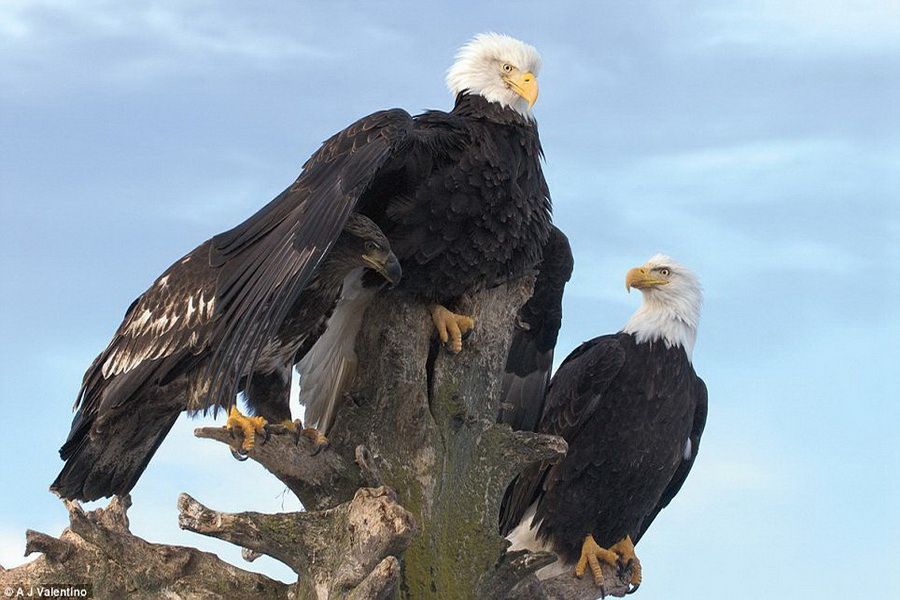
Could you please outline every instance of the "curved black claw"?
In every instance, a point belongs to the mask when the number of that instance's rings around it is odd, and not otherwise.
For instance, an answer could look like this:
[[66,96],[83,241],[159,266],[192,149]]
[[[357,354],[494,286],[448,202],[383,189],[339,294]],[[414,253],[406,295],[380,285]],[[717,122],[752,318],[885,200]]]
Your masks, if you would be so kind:
[[232,456],[237,460],[242,462],[247,460],[249,458],[249,454],[243,452],[243,451],[230,446],[229,445],[231,452]]
[[464,341],[468,340],[474,333],[476,329],[472,328],[461,334],[461,339]]
[[626,595],[628,595],[632,594],[637,591],[641,584],[639,582],[638,584],[634,584],[632,588],[631,584],[628,591],[626,591]]
[[270,440],[271,435],[270,424],[267,422],[263,427],[264,433],[263,442],[262,440],[261,445],[265,444],[266,443]]
[[331,442],[326,442],[318,444],[314,444],[312,452],[308,455],[311,457],[318,455],[321,451],[329,447]]

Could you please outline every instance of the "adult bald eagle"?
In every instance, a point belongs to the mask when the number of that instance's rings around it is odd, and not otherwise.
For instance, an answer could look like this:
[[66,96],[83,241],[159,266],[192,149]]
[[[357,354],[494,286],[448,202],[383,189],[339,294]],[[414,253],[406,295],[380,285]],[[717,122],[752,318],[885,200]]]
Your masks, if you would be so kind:
[[227,426],[240,429],[244,434],[242,450],[249,450],[267,421],[291,424],[289,401],[291,370],[296,354],[304,355],[319,336],[344,283],[361,279],[365,269],[372,269],[391,282],[398,282],[402,272],[385,236],[373,222],[362,215],[351,215],[335,243],[296,297],[279,327],[265,340],[254,366],[241,374],[240,386],[255,417],[243,417],[234,406],[235,397],[219,397],[217,403],[210,403],[208,367],[228,323],[218,309],[217,281],[222,269],[208,264],[212,242],[206,241],[168,269],[131,306],[109,345],[86,372],[70,434],[60,453],[66,464],[50,488],[63,498],[87,500],[129,492],[182,411],[199,412],[217,406],[232,409]]
[[668,505],[682,486],[694,462],[707,416],[707,392],[704,382],[696,375],[691,361],[701,306],[701,291],[697,278],[686,268],[666,256],[656,255],[641,267],[628,271],[625,286],[642,290],[644,303],[619,333],[597,337],[581,345],[566,358],[551,381],[537,431],[564,437],[570,447],[565,458],[556,465],[539,465],[525,471],[510,485],[501,510],[501,530],[512,543],[511,549],[548,549],[558,554],[558,561],[537,573],[544,579],[573,568],[579,578],[589,566],[597,586],[602,586],[601,561],[629,570],[631,584],[636,587],[641,583],[641,565],[633,549],[663,507]]
[[[439,336],[454,353],[462,349],[462,336],[475,325],[470,317],[457,313],[466,294],[529,273],[539,261],[550,229],[550,200],[540,163],[542,152],[531,108],[538,96],[537,75],[541,59],[534,48],[508,36],[483,33],[462,48],[447,75],[447,83],[457,102],[450,112],[430,111],[414,117],[400,110],[377,113],[359,121],[327,143],[320,153],[331,154],[331,147],[353,147],[356,155],[367,157],[365,167],[354,173],[359,193],[345,199],[343,211],[357,210],[371,217],[386,233],[404,269],[404,280],[394,289],[427,304]],[[337,308],[324,336],[300,364],[301,403],[307,404],[307,419],[326,432],[336,414],[342,384],[351,378],[355,359],[353,348],[363,309],[371,295],[363,289],[352,291]],[[248,225],[253,231],[265,226],[273,243],[283,240],[270,221],[295,218],[290,211],[305,215],[307,199],[289,197],[259,218],[261,225]],[[252,284],[266,298],[274,291],[269,285]],[[335,213],[322,227],[330,227],[342,217]]]

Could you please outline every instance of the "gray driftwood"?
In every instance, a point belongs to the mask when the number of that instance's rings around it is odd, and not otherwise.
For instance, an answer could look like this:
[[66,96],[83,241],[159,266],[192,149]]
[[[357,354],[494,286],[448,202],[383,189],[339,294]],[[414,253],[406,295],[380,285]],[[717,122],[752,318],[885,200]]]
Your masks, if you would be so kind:
[[[475,315],[476,329],[459,355],[452,355],[437,346],[426,307],[389,293],[378,296],[369,309],[356,347],[360,360],[355,381],[329,435],[330,446],[315,454],[308,440],[283,432],[255,445],[248,455],[285,483],[311,512],[275,514],[215,512],[184,493],[179,499],[181,527],[239,544],[248,560],[265,553],[285,563],[298,574],[298,583],[290,586],[238,569],[198,550],[150,544],[133,536],[114,519],[74,511],[73,525],[58,539],[29,531],[29,551],[42,551],[46,556],[17,569],[0,572],[0,581],[91,580],[96,590],[115,598],[121,590],[150,597],[172,588],[178,598],[215,597],[218,585],[232,585],[226,597],[360,598],[430,598],[591,599],[601,594],[588,576],[578,581],[570,572],[549,581],[538,581],[533,572],[555,560],[551,553],[505,552],[507,544],[497,532],[499,505],[506,487],[516,474],[534,461],[557,461],[566,453],[566,442],[556,437],[515,431],[495,423],[502,373],[516,312],[530,294],[530,277],[474,295],[462,311]],[[607,595],[622,595],[628,587],[608,568],[604,588]],[[229,434],[220,428],[201,428],[196,436],[233,444]]]
[[85,513],[77,503],[67,502],[70,524],[58,539],[30,529],[26,534],[26,555],[39,551],[43,555],[22,566],[8,570],[0,569],[0,589],[24,590],[27,595],[32,587],[47,584],[90,584],[95,598],[164,598],[197,599],[235,597],[292,598],[291,586],[238,568],[220,560],[216,555],[187,547],[153,544],[131,534],[128,528],[127,510],[130,505],[130,497],[112,499],[108,507]]

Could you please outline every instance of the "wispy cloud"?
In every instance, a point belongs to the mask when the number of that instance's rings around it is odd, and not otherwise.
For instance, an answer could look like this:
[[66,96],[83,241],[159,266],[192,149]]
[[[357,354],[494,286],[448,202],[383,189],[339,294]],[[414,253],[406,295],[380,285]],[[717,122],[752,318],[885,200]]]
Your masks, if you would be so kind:
[[832,0],[828,2],[813,0],[794,0],[787,2],[776,0],[758,0],[736,6],[721,6],[703,11],[701,20],[708,24],[707,35],[700,38],[700,48],[707,49],[724,46],[742,46],[763,54],[787,49],[810,54],[884,53],[900,51],[900,4],[892,0]]
[[[289,36],[240,18],[229,18],[228,12],[209,3],[196,1],[164,3],[124,3],[96,0],[74,3],[55,0],[14,0],[0,4],[0,45],[4,75],[0,79],[22,92],[37,86],[51,77],[56,88],[76,86],[81,82],[101,80],[113,83],[147,82],[175,73],[193,73],[219,61],[227,60],[253,67],[271,69],[295,60],[324,60],[334,55],[324,44],[302,42],[302,35]],[[84,71],[85,60],[92,64],[92,69]]]
[[70,36],[78,36],[85,39],[116,39],[133,41],[137,38],[149,40],[160,47],[181,50],[193,56],[218,55],[269,61],[299,56],[322,58],[330,55],[320,47],[303,43],[296,39],[264,31],[253,30],[244,20],[223,18],[220,12],[206,9],[213,7],[209,3],[193,1],[170,3],[122,3],[105,0],[89,0],[75,4],[57,0],[13,0],[0,6],[0,31],[9,31],[12,37],[22,41],[33,41],[53,27],[67,31]]

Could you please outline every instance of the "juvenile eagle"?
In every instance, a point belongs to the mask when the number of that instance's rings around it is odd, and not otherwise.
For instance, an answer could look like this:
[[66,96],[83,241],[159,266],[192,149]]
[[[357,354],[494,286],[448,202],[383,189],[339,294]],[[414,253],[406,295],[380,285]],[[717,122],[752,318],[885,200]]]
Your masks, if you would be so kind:
[[630,573],[630,582],[635,588],[641,583],[641,565],[633,549],[658,514],[680,490],[696,457],[707,414],[707,392],[704,382],[695,374],[691,358],[697,331],[702,294],[697,278],[686,268],[666,256],[656,255],[643,266],[628,271],[625,286],[642,290],[643,304],[619,333],[601,336],[584,343],[567,357],[552,378],[536,431],[564,437],[569,447],[566,457],[556,465],[539,465],[526,470],[510,485],[501,510],[501,531],[512,543],[511,549],[545,549],[557,553],[558,561],[538,572],[544,579],[572,568],[579,578],[589,566],[598,587],[603,583],[599,562],[606,562]]
[[70,433],[59,454],[67,462],[50,488],[63,498],[86,500],[129,493],[182,411],[198,412],[219,406],[231,410],[228,425],[244,432],[242,450],[249,450],[267,422],[290,424],[289,389],[295,355],[304,355],[320,334],[345,282],[358,281],[369,268],[391,282],[398,282],[402,272],[385,236],[373,222],[361,215],[352,215],[343,226],[343,231],[294,300],[279,328],[266,338],[253,367],[242,373],[239,386],[256,417],[246,418],[235,410],[235,396],[220,396],[217,403],[209,402],[209,364],[228,324],[217,307],[220,267],[209,266],[211,244],[208,240],[170,267],[131,305],[108,347],[97,357],[85,375]]

